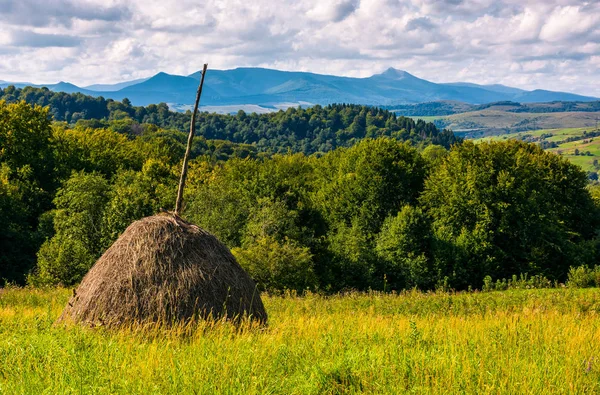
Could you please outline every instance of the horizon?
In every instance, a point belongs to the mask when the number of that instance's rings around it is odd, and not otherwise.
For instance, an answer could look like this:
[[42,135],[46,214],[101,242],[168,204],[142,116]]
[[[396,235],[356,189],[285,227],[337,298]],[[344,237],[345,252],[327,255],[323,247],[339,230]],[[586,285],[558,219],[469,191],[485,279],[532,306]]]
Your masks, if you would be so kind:
[[[17,81],[10,81],[0,78],[0,83],[19,84],[29,84],[41,87],[62,84],[70,84],[82,89],[87,89],[96,85],[114,85],[129,82],[135,80],[148,80],[162,73],[169,75],[187,77],[202,70],[198,70],[188,74],[174,74],[163,71],[159,71],[147,77],[138,78],[113,82],[95,82],[91,84],[81,85],[69,80],[62,80],[54,82]],[[392,66],[386,68],[369,76],[357,77],[307,71],[293,70],[284,70],[258,66],[240,66],[236,67],[219,69],[208,69],[208,71],[231,71],[239,69],[260,69],[294,73],[307,73],[319,75],[354,78],[369,78],[373,76],[379,75],[391,70],[399,72],[407,73],[412,76],[421,79],[429,81],[407,70],[399,69]],[[483,86],[492,86],[496,85],[521,89],[528,91],[533,91],[542,90],[553,91],[542,87],[529,89],[518,86],[502,84],[493,82],[484,84],[467,80],[462,81],[430,81],[438,84],[449,84],[462,83],[475,84]],[[590,97],[600,98],[600,95],[596,96],[583,94],[574,91],[564,90],[560,92],[577,94]]]

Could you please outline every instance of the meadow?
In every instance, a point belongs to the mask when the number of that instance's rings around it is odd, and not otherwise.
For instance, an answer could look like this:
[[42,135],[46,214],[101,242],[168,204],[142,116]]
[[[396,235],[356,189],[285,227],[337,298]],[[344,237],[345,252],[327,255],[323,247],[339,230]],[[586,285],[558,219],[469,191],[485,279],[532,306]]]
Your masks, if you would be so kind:
[[163,394],[167,393],[280,394],[404,393],[423,394],[491,394],[600,393],[600,292],[596,289],[576,289],[510,290],[501,292],[451,293],[406,292],[399,295],[376,293],[353,293],[328,297],[312,294],[302,296],[264,296],[264,302],[270,316],[268,327],[245,325],[238,327],[223,322],[201,323],[174,328],[132,328],[116,330],[53,325],[71,293],[71,289],[51,288],[45,289],[7,288],[0,291],[0,393],[5,394]]
[[[494,141],[506,141],[511,139],[551,143],[556,143],[557,147],[547,149],[547,150],[561,155],[573,163],[580,166],[586,171],[597,172],[598,168],[594,165],[594,161],[600,160],[600,137],[584,137],[583,132],[594,132],[596,127],[585,127],[583,128],[568,128],[546,129],[519,132],[502,134],[476,139],[475,142]],[[574,141],[565,141],[570,138],[578,140]]]
[[496,105],[482,110],[465,112],[444,116],[413,116],[412,119],[422,119],[427,122],[433,122],[440,127],[451,129],[462,136],[470,139],[488,135],[500,134],[508,132],[514,133],[518,131],[529,129],[533,130],[552,129],[566,129],[587,128],[588,131],[595,128],[597,118],[600,116],[599,112],[533,112],[514,112],[509,110],[515,107]]

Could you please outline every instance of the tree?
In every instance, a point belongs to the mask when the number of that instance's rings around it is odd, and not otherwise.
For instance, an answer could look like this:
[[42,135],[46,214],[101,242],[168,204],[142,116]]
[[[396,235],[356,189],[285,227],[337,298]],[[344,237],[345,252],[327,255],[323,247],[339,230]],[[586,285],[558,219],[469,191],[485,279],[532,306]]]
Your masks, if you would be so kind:
[[564,280],[581,242],[592,238],[598,225],[598,213],[586,188],[586,175],[581,169],[558,156],[544,151],[536,145],[515,141],[476,144],[469,142],[453,147],[449,155],[427,180],[421,201],[431,217],[436,247],[436,260],[442,276],[449,276],[457,288],[480,283],[486,274],[499,279],[519,273],[542,274],[552,279]]
[[38,254],[38,263],[35,275],[30,278],[30,282],[35,283],[72,285],[79,281],[106,247],[102,242],[102,224],[105,207],[108,201],[110,188],[108,181],[100,174],[89,174],[82,172],[77,172],[72,175],[58,192],[54,200],[56,209],[51,212],[55,234],[51,239],[45,241]]
[[0,280],[0,285],[6,280],[13,282],[23,283],[25,274],[33,267],[37,251],[42,241],[38,232],[39,216],[51,207],[52,195],[58,183],[55,176],[54,147],[51,140],[51,130],[48,110],[21,102],[10,104],[0,100]]
[[286,289],[301,291],[307,289],[314,289],[318,283],[313,270],[312,255],[309,248],[301,244],[304,238],[303,231],[298,225],[298,212],[288,209],[283,201],[266,198],[259,198],[254,206],[250,210],[249,217],[243,238],[242,247],[233,249],[232,251],[241,264],[258,284],[261,289],[272,291]]
[[420,208],[407,205],[395,215],[389,216],[384,223],[381,231],[377,237],[376,250],[380,258],[384,260],[385,264],[380,270],[386,275],[387,282],[389,289],[399,290],[405,288],[418,287],[422,289],[428,289],[435,285],[437,279],[437,274],[433,265],[433,260],[431,255],[432,245],[430,224],[429,219]]
[[338,289],[343,287],[362,288],[370,287],[381,289],[383,282],[383,273],[377,270],[378,260],[375,250],[375,236],[379,233],[384,220],[392,213],[396,214],[403,205],[415,203],[422,189],[428,166],[416,149],[388,138],[381,138],[374,140],[367,139],[346,150],[338,150],[328,154],[320,160],[316,167],[317,179],[317,187],[313,195],[312,202],[326,223],[327,244],[330,256],[327,260],[318,260],[317,271],[331,280],[327,282]]

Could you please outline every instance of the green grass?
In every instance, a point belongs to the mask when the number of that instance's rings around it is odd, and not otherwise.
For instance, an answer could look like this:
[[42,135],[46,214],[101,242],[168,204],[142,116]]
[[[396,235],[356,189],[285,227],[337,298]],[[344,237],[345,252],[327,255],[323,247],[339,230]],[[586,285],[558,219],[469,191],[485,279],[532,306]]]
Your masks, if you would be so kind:
[[132,328],[116,331],[52,325],[69,296],[69,290],[8,289],[0,293],[0,394],[116,394],[216,393],[233,394],[335,394],[339,393],[496,394],[600,393],[600,292],[594,289],[513,290],[504,292],[452,294],[405,293],[399,296],[378,294],[352,294],[344,296],[266,297],[264,301],[270,315],[268,328],[245,326],[237,328],[225,323],[212,323],[173,329],[152,329]]
[[548,141],[562,141],[569,137],[581,136],[584,131],[591,131],[595,128],[591,128],[572,128],[550,129],[542,129],[536,130],[502,134],[480,138],[476,141],[504,141],[510,139],[521,139],[527,136],[539,137],[545,134],[551,134],[552,136],[544,139]]
[[[522,132],[503,134],[476,139],[475,142],[494,141],[505,141],[511,139],[524,139],[528,137],[540,137],[547,134],[549,137],[544,138],[544,141],[560,143],[557,148],[552,148],[547,150],[562,155],[573,163],[579,165],[586,171],[598,171],[593,164],[594,160],[600,161],[600,137],[587,138],[575,141],[561,143],[560,142],[565,140],[570,137],[582,137],[584,131],[590,132],[595,128],[564,128],[560,129],[545,129]],[[580,153],[580,155],[575,155],[576,148]],[[591,155],[582,155],[589,151]]]
[[485,130],[501,132],[503,130],[521,130],[525,128],[550,129],[581,128],[593,129],[596,124],[596,119],[600,114],[599,112],[562,112],[540,113],[518,113],[505,111],[500,108],[495,109],[487,109],[450,115],[445,117],[436,117],[445,121],[446,127],[456,131],[481,130]]

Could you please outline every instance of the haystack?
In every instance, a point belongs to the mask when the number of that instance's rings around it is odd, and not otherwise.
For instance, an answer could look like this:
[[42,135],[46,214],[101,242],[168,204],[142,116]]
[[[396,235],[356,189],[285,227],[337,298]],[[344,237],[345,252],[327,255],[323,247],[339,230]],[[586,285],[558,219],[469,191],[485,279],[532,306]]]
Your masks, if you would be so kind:
[[183,163],[174,213],[162,214],[142,219],[131,224],[119,238],[100,258],[85,276],[59,319],[95,325],[106,325],[111,326],[135,323],[157,323],[166,324],[186,322],[200,318],[227,318],[237,320],[247,317],[266,323],[267,315],[255,284],[237,262],[226,246],[209,233],[181,219],[179,215],[182,211],[184,191],[192,142],[195,132],[195,121],[207,68],[206,63],[203,68],[190,124],[190,131]]
[[265,322],[267,315],[255,284],[237,262],[226,246],[214,236],[198,227],[186,222],[174,214],[160,214],[139,220],[130,225],[120,237],[99,259],[84,278],[60,317],[58,321],[71,321],[94,325],[112,326],[133,323],[145,323],[152,322],[169,324],[210,317],[218,318],[223,317],[236,320],[245,317]]

